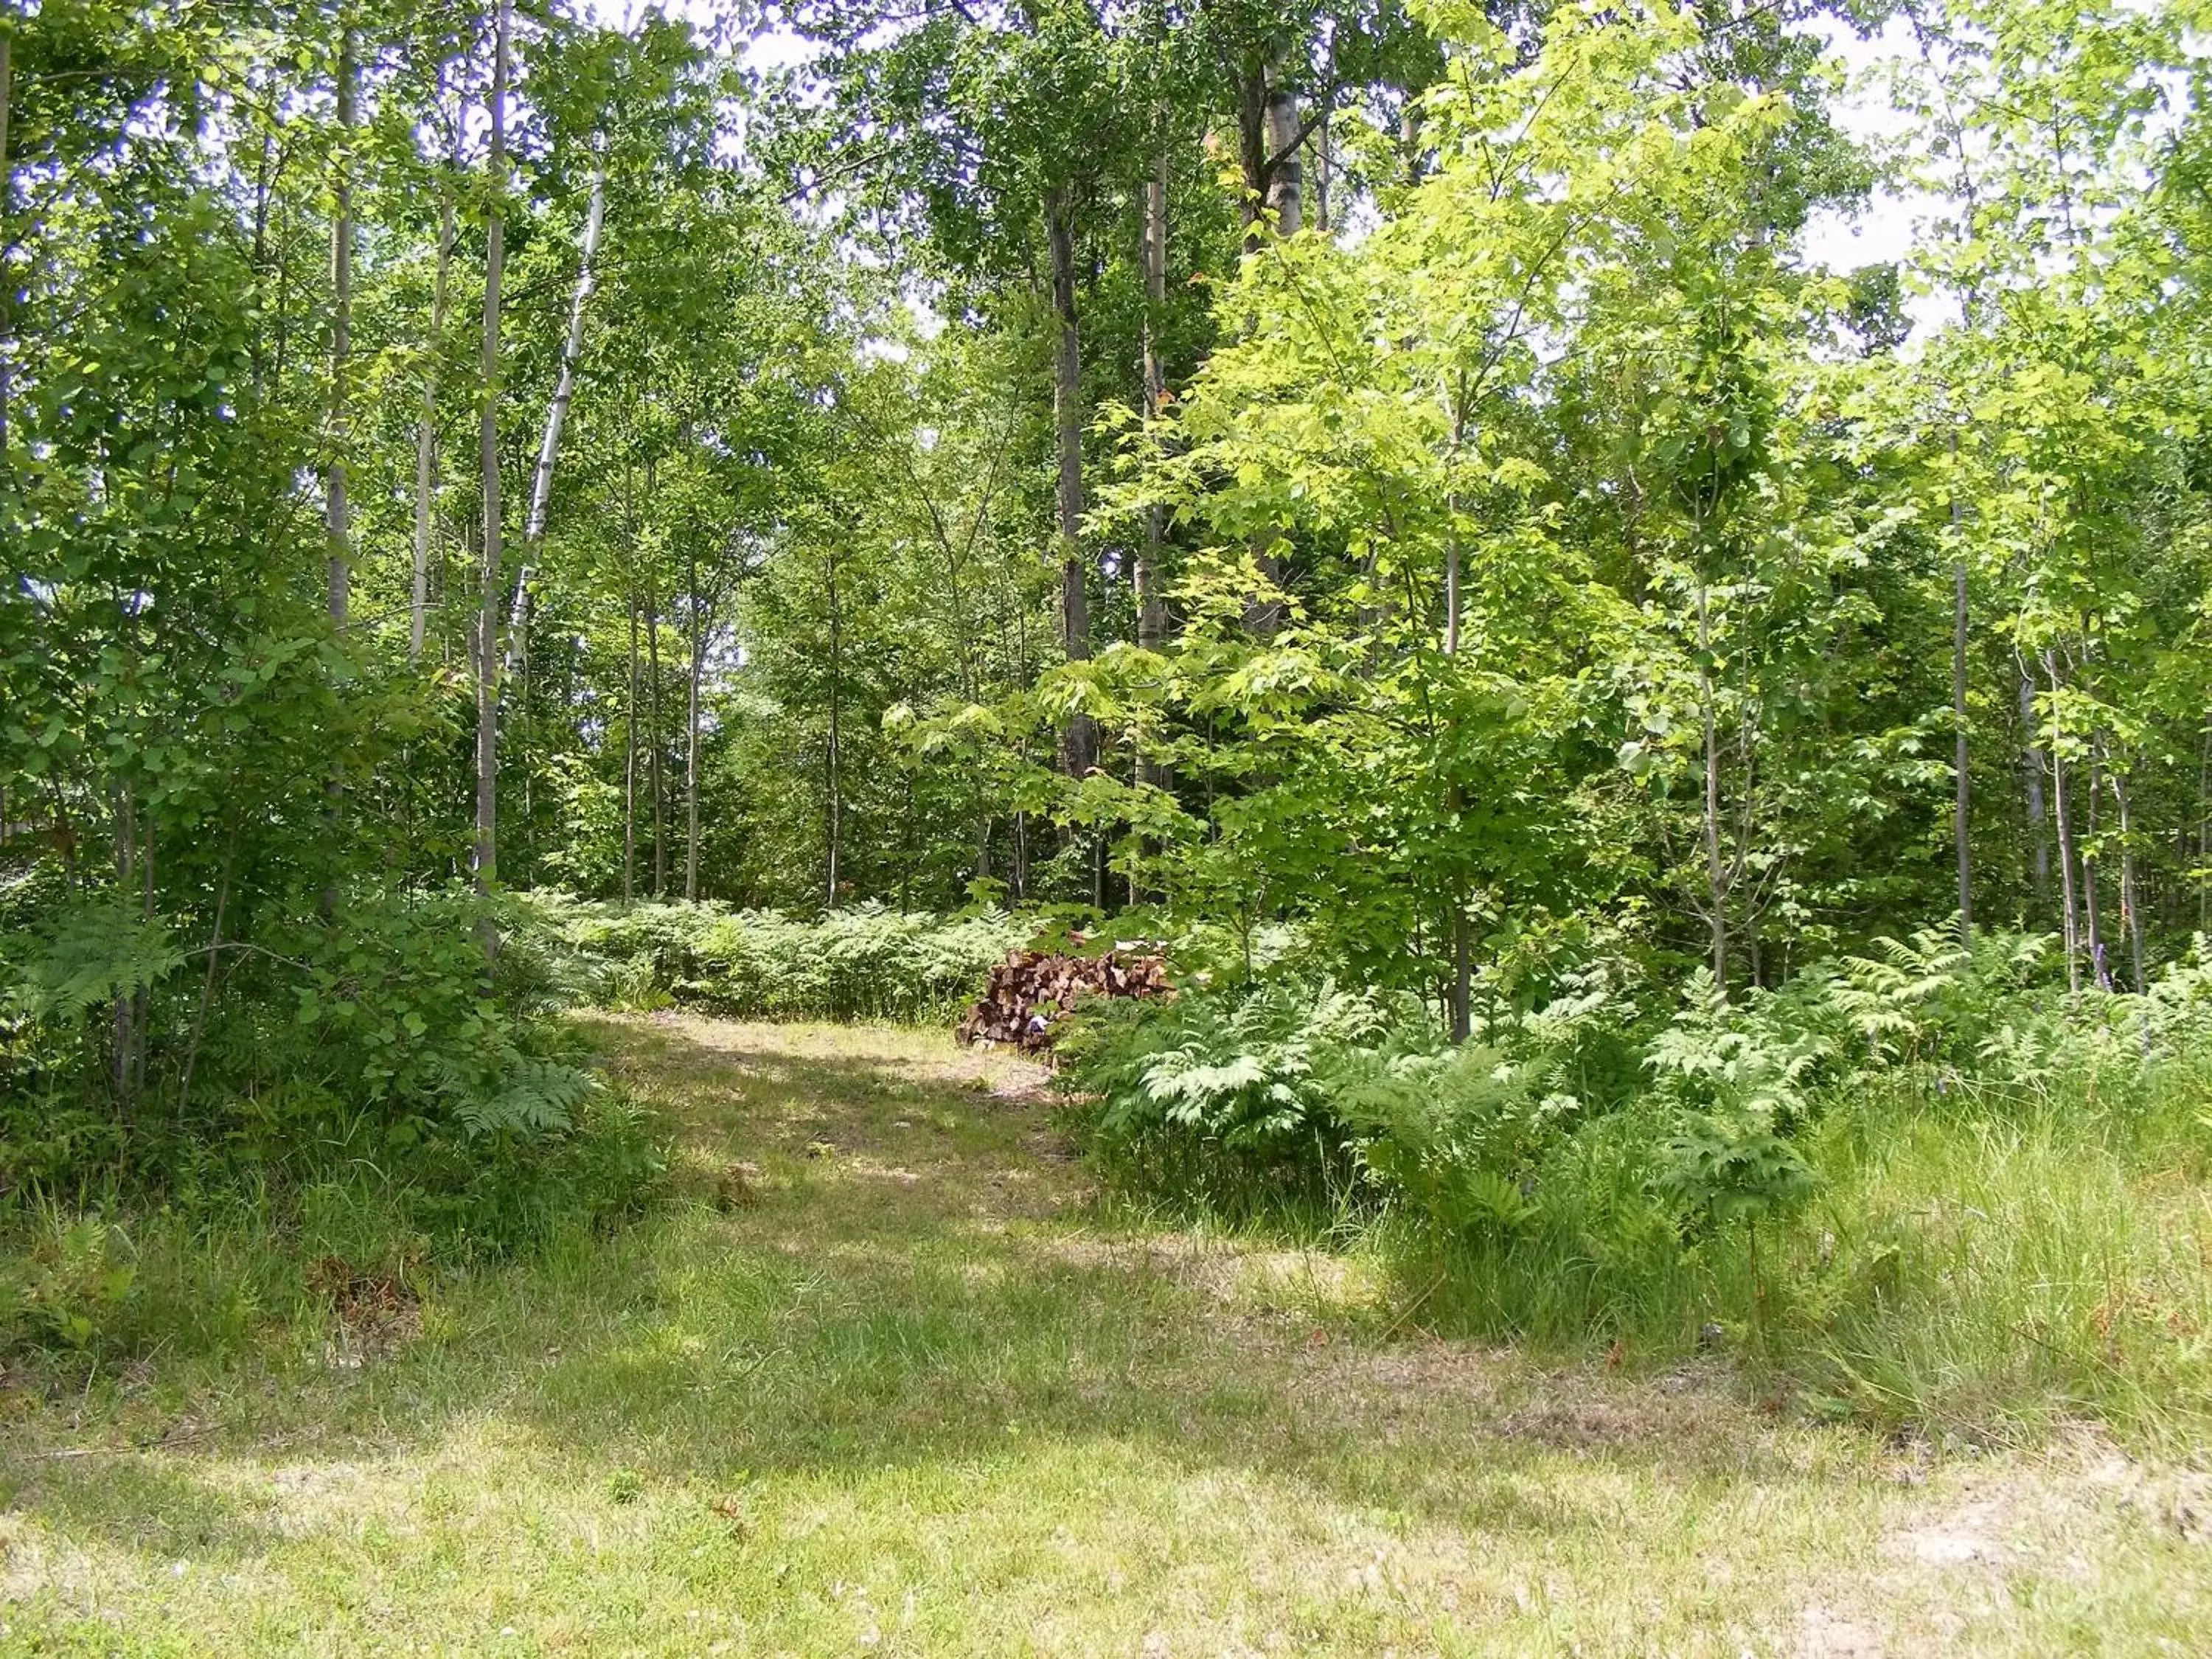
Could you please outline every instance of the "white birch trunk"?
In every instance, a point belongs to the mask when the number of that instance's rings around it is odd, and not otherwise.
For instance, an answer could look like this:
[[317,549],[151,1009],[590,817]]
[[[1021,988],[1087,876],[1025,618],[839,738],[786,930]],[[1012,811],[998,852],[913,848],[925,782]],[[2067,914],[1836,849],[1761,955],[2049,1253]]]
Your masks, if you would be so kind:
[[[489,99],[490,143],[488,167],[491,189],[488,220],[481,373],[480,463],[483,502],[483,533],[476,651],[477,670],[477,810],[473,866],[477,890],[489,895],[496,878],[497,736],[500,654],[497,638],[501,568],[501,514],[498,447],[501,292],[504,256],[505,105],[508,81],[509,15],[507,0],[499,0],[495,15],[494,74]],[[487,956],[496,951],[496,936],[486,931]]]

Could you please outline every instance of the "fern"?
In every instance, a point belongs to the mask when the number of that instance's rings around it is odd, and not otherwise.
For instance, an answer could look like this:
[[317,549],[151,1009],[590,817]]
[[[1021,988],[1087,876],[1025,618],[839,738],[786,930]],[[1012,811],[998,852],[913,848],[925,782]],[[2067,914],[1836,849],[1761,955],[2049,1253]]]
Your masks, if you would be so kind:
[[12,998],[33,1018],[73,1020],[92,1008],[155,985],[184,962],[185,957],[162,918],[143,916],[123,904],[101,902],[77,907],[58,918],[40,934],[17,943],[11,990]]
[[471,1138],[506,1132],[531,1135],[564,1131],[573,1125],[578,1108],[603,1085],[588,1072],[551,1060],[525,1060],[510,1071],[495,1094],[464,1097],[453,1107],[453,1122]]

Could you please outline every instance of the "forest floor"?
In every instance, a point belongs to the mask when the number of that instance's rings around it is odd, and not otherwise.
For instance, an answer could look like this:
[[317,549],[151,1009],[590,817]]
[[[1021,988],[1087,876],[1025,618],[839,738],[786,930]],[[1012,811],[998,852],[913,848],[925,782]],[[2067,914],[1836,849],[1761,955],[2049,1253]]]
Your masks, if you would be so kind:
[[0,1391],[0,1652],[259,1653],[1814,1654],[2201,1652],[2212,1639],[2212,1478],[2136,1457],[2087,1428],[2028,1451],[1936,1450],[1764,1407],[1723,1365],[1561,1361],[1434,1338],[1376,1263],[1359,1256],[1108,1218],[1057,1134],[1036,1067],[908,1031],[728,1024],[665,1015],[590,1022],[613,1064],[673,1126],[678,1200],[631,1229],[526,1264],[466,1273],[247,1365],[177,1376],[155,1359],[76,1404]]

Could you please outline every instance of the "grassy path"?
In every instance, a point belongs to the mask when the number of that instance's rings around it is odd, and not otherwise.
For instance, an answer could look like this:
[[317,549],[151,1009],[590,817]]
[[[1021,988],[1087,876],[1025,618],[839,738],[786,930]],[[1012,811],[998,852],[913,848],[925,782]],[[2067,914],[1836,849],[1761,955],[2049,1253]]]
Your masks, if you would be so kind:
[[0,1652],[644,1654],[1808,1653],[2205,1651],[2212,1625],[2212,1486],[2130,1461],[2088,1435],[2042,1453],[1940,1457],[1763,1414],[1717,1374],[1567,1369],[1387,1328],[1395,1294],[1361,1261],[1101,1223],[1023,1064],[907,1034],[662,1019],[598,1021],[605,1049],[678,1127],[679,1201],[665,1215],[553,1260],[443,1285],[385,1352],[302,1345],[216,1376],[167,1377],[157,1363],[89,1418],[21,1395],[0,1418]]

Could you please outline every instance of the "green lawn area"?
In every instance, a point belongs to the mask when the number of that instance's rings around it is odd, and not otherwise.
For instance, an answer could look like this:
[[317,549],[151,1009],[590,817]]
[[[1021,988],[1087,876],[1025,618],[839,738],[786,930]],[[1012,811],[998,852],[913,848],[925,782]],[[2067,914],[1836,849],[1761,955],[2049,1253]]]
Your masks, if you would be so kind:
[[678,1136],[675,1203],[613,1238],[580,1240],[553,1258],[437,1281],[419,1306],[372,1313],[216,1369],[151,1360],[66,1399],[20,1387],[0,1395],[0,1652],[15,1653],[1812,1654],[2203,1652],[2212,1642],[2212,1478],[2132,1455],[2087,1428],[2027,1451],[1940,1450],[1768,1410],[1722,1365],[1559,1361],[1437,1339],[1371,1260],[1107,1218],[1054,1129],[1036,1068],[908,1031],[732,1024],[672,1017],[592,1019],[589,1030]]

